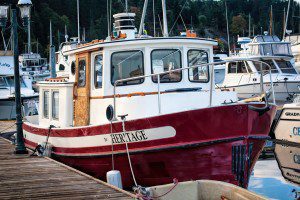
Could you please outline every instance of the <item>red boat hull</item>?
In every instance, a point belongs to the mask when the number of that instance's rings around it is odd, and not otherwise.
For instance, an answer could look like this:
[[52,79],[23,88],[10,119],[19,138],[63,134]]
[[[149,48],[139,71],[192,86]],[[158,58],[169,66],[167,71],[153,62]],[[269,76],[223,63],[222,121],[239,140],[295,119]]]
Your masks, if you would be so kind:
[[[125,123],[127,131],[131,131],[155,128],[169,126],[174,128],[176,132],[176,136],[159,139],[128,143],[133,168],[138,185],[147,186],[158,185],[172,182],[173,178],[183,181],[202,179],[208,179],[224,181],[245,187],[247,187],[248,179],[250,173],[268,135],[275,111],[275,106],[260,116],[258,112],[252,110],[246,105],[235,105],[216,107],[183,112],[130,121]],[[54,144],[53,153],[54,158],[60,161],[83,171],[103,180],[106,180],[106,172],[112,169],[111,145],[84,147],[77,148],[61,147],[56,147]],[[110,133],[110,124],[100,126],[75,128],[71,129],[55,129],[51,130],[51,137],[64,139],[98,135]],[[114,151],[115,169],[121,171],[123,186],[127,188],[133,186],[133,181],[131,173],[124,143],[114,144]],[[24,130],[29,133],[37,135],[44,136],[48,133],[48,129],[43,129],[34,127],[29,124],[24,124]],[[25,137],[25,142],[28,147],[33,148],[37,145],[37,142]],[[122,132],[122,123],[115,123],[113,126],[113,132]]]

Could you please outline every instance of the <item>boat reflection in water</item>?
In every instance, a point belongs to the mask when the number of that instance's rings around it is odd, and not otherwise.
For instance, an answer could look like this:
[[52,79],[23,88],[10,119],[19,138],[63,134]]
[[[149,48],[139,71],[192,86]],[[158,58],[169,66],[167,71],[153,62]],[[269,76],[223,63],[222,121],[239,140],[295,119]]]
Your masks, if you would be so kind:
[[255,166],[249,182],[249,190],[273,199],[300,199],[300,145],[291,146],[281,143],[275,144],[274,155],[276,159],[273,158],[265,160],[259,160]]

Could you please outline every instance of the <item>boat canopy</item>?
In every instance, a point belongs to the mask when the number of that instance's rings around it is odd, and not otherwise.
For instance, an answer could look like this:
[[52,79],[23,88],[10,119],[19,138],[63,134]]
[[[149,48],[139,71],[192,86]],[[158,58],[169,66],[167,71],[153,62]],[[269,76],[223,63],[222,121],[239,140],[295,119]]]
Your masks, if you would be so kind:
[[249,45],[249,50],[251,55],[260,56],[282,56],[293,57],[291,49],[291,43],[289,42],[280,41],[278,37],[274,36],[267,35],[265,36],[256,36],[251,43],[247,44]]

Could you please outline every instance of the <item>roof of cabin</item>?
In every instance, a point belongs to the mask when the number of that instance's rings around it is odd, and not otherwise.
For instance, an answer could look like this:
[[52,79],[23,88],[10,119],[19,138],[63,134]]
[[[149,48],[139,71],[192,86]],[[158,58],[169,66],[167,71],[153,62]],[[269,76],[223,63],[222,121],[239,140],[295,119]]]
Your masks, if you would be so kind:
[[136,45],[142,44],[149,43],[153,44],[153,41],[162,42],[162,41],[165,43],[170,42],[174,43],[175,41],[173,40],[178,40],[178,42],[186,43],[190,43],[204,44],[214,46],[212,45],[217,45],[217,41],[213,39],[203,38],[199,38],[179,37],[167,37],[169,38],[163,37],[151,37],[147,38],[143,38],[129,39],[114,40],[110,41],[98,40],[93,41],[89,43],[81,44],[77,45],[77,48],[66,50],[64,53],[70,54],[88,50],[93,49],[99,47],[106,47],[115,46],[128,45],[123,43],[127,43],[131,45],[137,44]]

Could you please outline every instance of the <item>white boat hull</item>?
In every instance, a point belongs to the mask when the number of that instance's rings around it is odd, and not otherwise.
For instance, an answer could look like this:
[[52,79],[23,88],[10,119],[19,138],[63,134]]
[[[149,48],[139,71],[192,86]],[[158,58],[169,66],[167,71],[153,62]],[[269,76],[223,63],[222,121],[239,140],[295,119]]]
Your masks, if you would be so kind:
[[296,104],[291,104],[289,105],[284,107],[281,114],[278,122],[274,130],[275,135],[276,139],[300,144],[300,107]]
[[[0,102],[0,120],[6,120],[15,119],[16,117],[16,110],[15,99],[13,98],[9,98],[11,99],[1,99]],[[37,111],[38,105],[37,107],[38,101],[38,97],[35,96],[24,99],[22,99],[22,111],[24,116],[28,116],[38,114]]]
[[[299,89],[300,83],[298,84],[295,82],[274,82],[273,85],[275,94],[275,98],[276,102],[282,102],[291,101],[293,98],[294,94],[298,94],[300,93]],[[260,95],[261,91],[260,84],[258,83],[254,83],[252,84],[248,84],[236,86],[232,86],[226,87],[230,90],[234,90],[238,93],[238,97],[241,99],[251,98],[257,95]],[[269,83],[265,83],[264,86],[264,90],[267,91],[271,91],[271,84]],[[270,100],[274,100],[271,94],[270,99]]]

